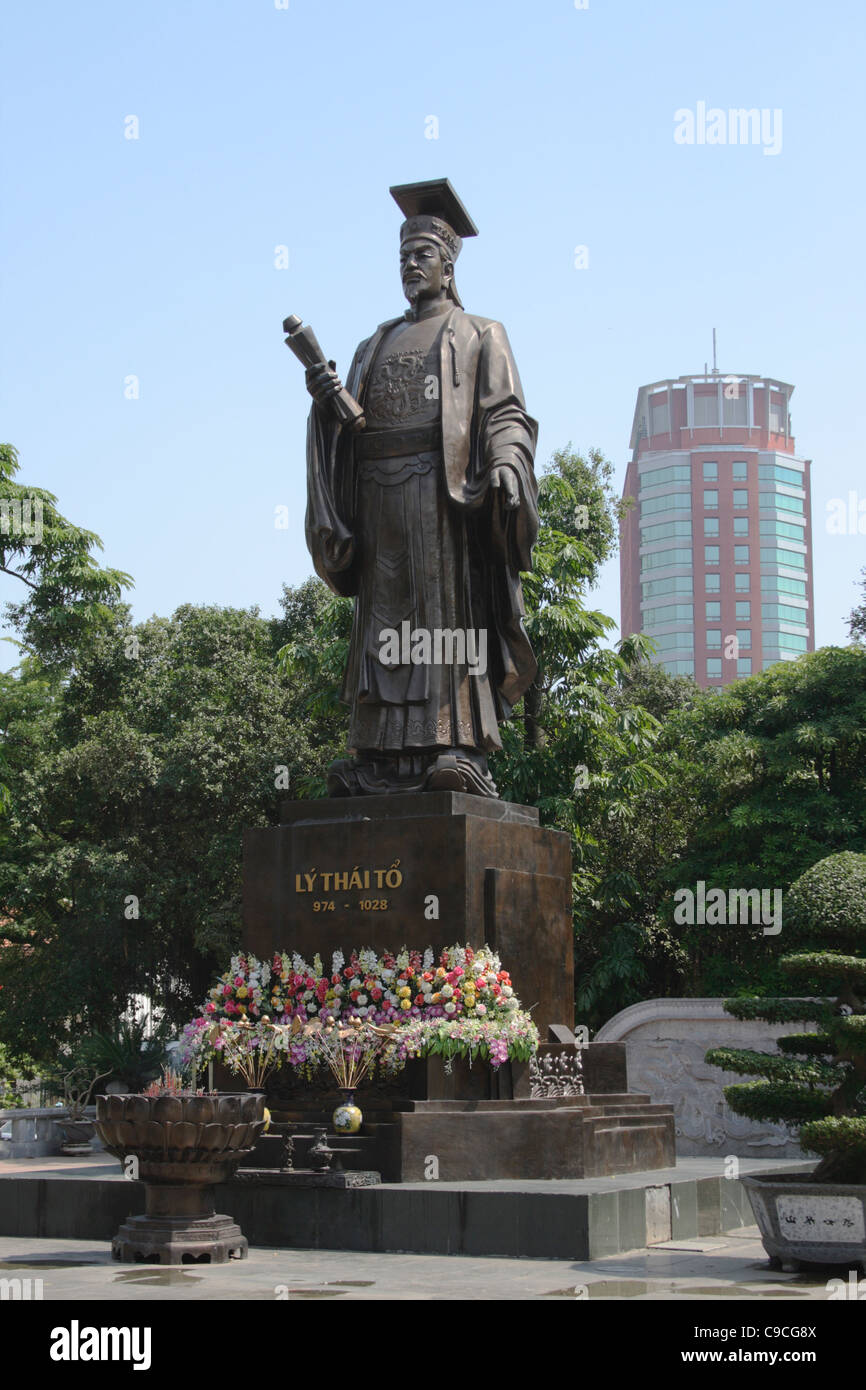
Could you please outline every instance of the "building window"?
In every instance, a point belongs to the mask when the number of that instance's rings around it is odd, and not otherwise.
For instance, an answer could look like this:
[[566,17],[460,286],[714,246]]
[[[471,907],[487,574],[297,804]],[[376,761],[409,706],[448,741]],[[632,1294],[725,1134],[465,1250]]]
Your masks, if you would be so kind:
[[772,535],[796,540],[805,543],[805,518],[802,523],[796,522],[785,522],[774,519],[760,519],[760,535]]
[[728,386],[723,397],[723,424],[728,427],[737,427],[746,426],[748,422],[748,400],[745,390],[740,392],[739,383],[735,383],[736,395],[727,396]]
[[732,463],[732,477],[734,482],[742,481],[746,481],[748,476],[748,464],[747,460],[734,460]]
[[645,610],[643,614],[643,623],[645,628],[660,626],[672,623],[692,623],[694,616],[692,604],[670,604]]
[[721,638],[722,634],[720,629],[706,629],[706,647],[709,649],[721,649]]
[[705,603],[705,621],[720,621],[721,615],[721,604],[717,601],[709,601]]
[[653,597],[670,594],[685,594],[691,596],[693,592],[693,582],[690,576],[674,576],[663,579],[642,583],[642,598],[646,600]]
[[786,484],[803,488],[805,484],[805,473],[800,471],[775,464],[759,464],[759,480],[772,480]]
[[761,583],[762,590],[796,595],[805,598],[806,594],[806,581],[780,576],[762,576]]
[[749,532],[749,517],[735,517],[733,520],[733,533],[735,537],[739,537],[748,536]]
[[694,398],[694,427],[701,428],[718,426],[718,398],[717,393],[714,389],[712,392],[703,393],[696,391]]
[[804,499],[795,497],[777,491],[776,493],[768,492],[761,493],[759,503],[760,510],[780,510],[793,513],[805,514]]
[[751,658],[739,658],[737,662],[737,673],[738,677],[748,676],[752,674],[752,662]]
[[706,593],[716,593],[720,592],[720,575],[717,573],[707,573],[704,577],[704,585]]
[[777,434],[786,434],[787,410],[785,401],[771,401],[769,407],[769,432]]
[[691,510],[692,503],[690,493],[674,493],[660,496],[640,502],[640,517],[642,518],[648,515],[671,510]]
[[750,575],[747,573],[735,573],[735,590],[739,593],[750,593]]
[[734,561],[735,565],[749,565],[749,545],[735,545],[734,550]]
[[640,544],[645,545],[662,540],[675,538],[692,539],[692,525],[691,520],[677,520],[671,522],[642,526],[640,530]]
[[706,664],[706,670],[707,678],[711,679],[715,678],[720,680],[722,673],[722,663],[720,658],[708,658]]
[[669,433],[670,427],[670,420],[667,400],[651,404],[651,435],[665,434]]
[[751,629],[736,629],[736,637],[740,649],[750,649],[752,644],[751,637]]
[[704,507],[709,509],[718,507],[718,489],[705,489],[703,495],[703,501]]
[[718,463],[715,461],[703,461],[703,481],[708,482],[718,481]]
[[679,565],[692,565],[692,552],[690,548],[678,548],[649,553],[641,557],[641,572],[655,568]]
[[680,464],[649,470],[640,474],[639,483],[641,490],[661,485],[673,483],[689,483],[691,479],[691,464]]
[[733,489],[733,504],[734,508],[748,508],[748,489]]
[[750,601],[736,601],[736,620],[750,621],[751,616],[750,611]]
[[774,565],[805,569],[805,553],[781,548],[773,549],[761,547],[761,565]]
[[659,650],[663,652],[678,649],[692,649],[694,644],[692,632],[676,632],[676,631],[657,635],[654,640]]
[[791,605],[774,603],[762,603],[762,616],[765,623],[772,622],[781,622],[804,627],[808,627],[807,609],[798,608]]
[[720,562],[720,546],[705,545],[704,550],[704,554],[705,564],[709,566],[717,566]]
[[705,537],[719,537],[719,517],[704,516],[704,533]]

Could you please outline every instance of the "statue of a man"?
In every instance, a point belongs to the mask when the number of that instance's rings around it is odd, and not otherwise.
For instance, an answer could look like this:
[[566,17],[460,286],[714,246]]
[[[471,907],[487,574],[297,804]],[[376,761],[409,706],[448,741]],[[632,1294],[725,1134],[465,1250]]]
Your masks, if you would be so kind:
[[327,402],[343,386],[331,365],[309,368],[306,382],[315,402],[309,416],[307,542],[318,573],[336,593],[357,600],[342,698],[351,707],[347,758],[330,767],[328,785],[331,796],[446,789],[497,796],[485,755],[501,746],[498,727],[536,675],[536,663],[524,629],[520,571],[529,570],[538,521],[533,463],[538,424],[526,413],[520,379],[502,324],[464,312],[454,281],[454,266],[464,238],[478,232],[447,179],[390,189],[406,218],[400,232],[400,276],[410,307],[402,317],[386,321],[357,348],[345,386],[363,409],[366,426],[357,433],[340,424]]

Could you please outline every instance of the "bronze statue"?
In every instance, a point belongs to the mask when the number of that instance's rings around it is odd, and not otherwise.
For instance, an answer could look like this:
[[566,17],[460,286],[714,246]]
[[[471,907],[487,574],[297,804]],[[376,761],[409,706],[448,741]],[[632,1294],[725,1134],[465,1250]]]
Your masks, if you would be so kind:
[[[447,179],[390,189],[406,219],[400,230],[400,268],[409,311],[382,324],[357,348],[344,389],[332,362],[307,365],[307,386],[314,399],[307,435],[308,499],[305,536],[318,573],[337,594],[356,597],[354,620],[342,698],[350,707],[349,756],[329,768],[328,789],[331,796],[447,789],[497,797],[486,754],[502,746],[497,728],[535,677],[536,663],[524,629],[520,572],[529,569],[538,522],[533,462],[538,425],[526,412],[518,373],[502,323],[465,313],[455,286],[453,269],[464,238],[478,231]],[[300,319],[286,320],[287,333],[298,332]]]

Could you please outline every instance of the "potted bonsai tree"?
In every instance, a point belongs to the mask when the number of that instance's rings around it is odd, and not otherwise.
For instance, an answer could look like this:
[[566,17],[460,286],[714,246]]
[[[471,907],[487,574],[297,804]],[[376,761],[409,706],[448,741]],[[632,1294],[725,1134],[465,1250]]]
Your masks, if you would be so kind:
[[[822,943],[822,948],[783,956],[780,967],[810,998],[729,1000],[724,1007],[733,1017],[779,1023],[814,1021],[818,1029],[779,1037],[777,1055],[719,1047],[708,1052],[705,1060],[728,1071],[759,1076],[762,1080],[725,1087],[725,1098],[736,1113],[750,1118],[788,1123],[798,1129],[802,1148],[822,1159],[812,1174],[772,1174],[743,1178],[772,1267],[797,1270],[801,1261],[817,1263],[866,1264],[866,855],[847,852],[830,856],[813,865],[787,891],[785,923],[798,937]],[[818,988],[826,992],[823,998],[811,997]]]

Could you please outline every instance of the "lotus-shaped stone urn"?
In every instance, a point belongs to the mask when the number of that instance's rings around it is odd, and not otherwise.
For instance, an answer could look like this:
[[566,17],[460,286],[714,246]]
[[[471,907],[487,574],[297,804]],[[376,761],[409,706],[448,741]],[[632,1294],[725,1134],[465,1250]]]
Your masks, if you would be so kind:
[[106,1149],[120,1160],[125,1175],[143,1180],[146,1190],[146,1210],[144,1216],[132,1216],[122,1225],[112,1243],[112,1257],[126,1262],[175,1264],[199,1262],[219,1262],[247,1256],[247,1241],[231,1218],[215,1213],[214,1185],[227,1181],[243,1158],[253,1148],[265,1124],[263,1095],[244,1094],[188,1095],[114,1095],[97,1097],[96,1129]]

